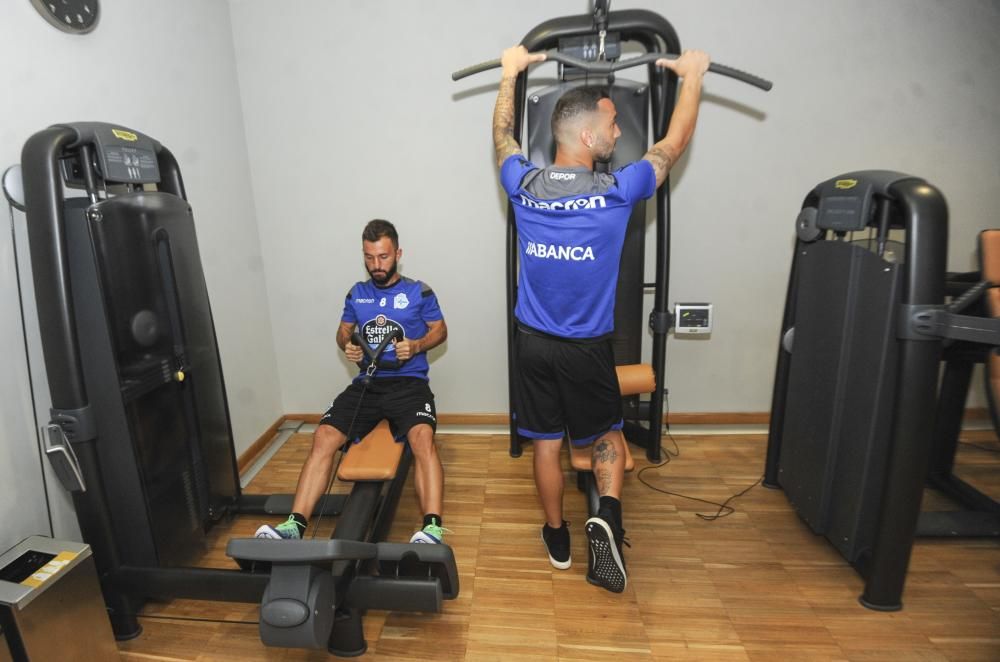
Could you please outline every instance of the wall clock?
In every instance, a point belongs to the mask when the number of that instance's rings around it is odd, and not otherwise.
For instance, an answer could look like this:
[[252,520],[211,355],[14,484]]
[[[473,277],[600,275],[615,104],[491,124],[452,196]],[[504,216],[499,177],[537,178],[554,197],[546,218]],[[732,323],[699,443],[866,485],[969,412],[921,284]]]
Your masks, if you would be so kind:
[[65,32],[75,34],[83,34],[92,31],[96,26],[99,16],[99,0],[31,0],[32,5],[51,25]]

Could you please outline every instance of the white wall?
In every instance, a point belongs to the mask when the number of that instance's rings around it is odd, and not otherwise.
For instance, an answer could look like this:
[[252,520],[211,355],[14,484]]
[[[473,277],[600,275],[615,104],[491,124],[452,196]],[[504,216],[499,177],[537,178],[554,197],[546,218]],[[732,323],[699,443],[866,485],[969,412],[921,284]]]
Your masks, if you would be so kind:
[[[4,204],[0,203],[3,213],[0,217],[0,342],[5,356],[0,376],[0,483],[3,488],[3,497],[0,502],[0,553],[30,535],[53,535],[53,528],[49,514],[48,499],[61,497],[55,508],[61,515],[70,511],[68,495],[45,489],[46,480],[51,480],[53,474],[44,475],[35,429],[34,406],[30,387],[29,371],[17,284],[17,272],[26,268],[23,251],[16,257],[12,237],[12,218]],[[69,537],[76,538],[79,531],[71,526],[68,531]],[[12,498],[15,488],[19,498]],[[62,526],[60,532],[67,532]]]
[[[482,2],[303,1],[275,6],[263,0],[230,0],[233,32],[285,411],[319,411],[350,373],[332,341],[346,287],[363,277],[358,233],[369,218],[386,217],[400,229],[405,273],[429,282],[438,293],[451,331],[446,348],[433,357],[432,383],[442,412],[503,412],[506,408],[503,262],[505,221],[492,158],[490,122],[498,71],[453,84],[448,74],[460,67],[494,57],[544,19],[589,11],[583,0]],[[951,211],[950,269],[971,269],[975,232],[997,224],[990,202],[1000,174],[1000,78],[996,74],[1000,10],[995,2],[944,3],[925,0],[826,3],[785,0],[680,3],[614,1],[612,9],[643,7],[661,12],[675,25],[684,46],[707,49],[717,61],[773,79],[775,87],[769,94],[718,76],[708,77],[698,133],[674,175],[671,300],[714,301],[717,329],[709,341],[671,340],[667,347],[671,411],[767,411],[777,342],[796,214],[805,195],[818,182],[853,169],[893,169],[921,176],[945,192]]]
[[[227,4],[222,0],[173,0],[167,4],[148,0],[103,0],[103,15],[95,32],[85,36],[66,35],[48,26],[27,1],[5,2],[0,28],[3,91],[0,98],[0,170],[19,161],[22,144],[33,133],[57,122],[97,120],[113,122],[148,133],[171,149],[179,161],[196,218],[197,230],[220,345],[238,453],[255,440],[283,412],[255,213],[251,196],[248,161]],[[17,309],[8,229],[0,246],[3,284],[0,288],[0,306],[5,318],[1,339],[4,348],[2,392],[18,395],[0,399],[0,457],[37,458],[20,324],[6,317]],[[44,498],[31,493],[38,481],[25,475],[14,487],[20,499]],[[6,510],[0,512],[6,534],[11,521]],[[47,393],[40,393],[40,409],[48,409]],[[2,485],[5,502],[10,501],[8,484]],[[56,535],[74,535],[57,525]],[[3,227],[10,225],[4,205]],[[37,332],[28,340],[37,345]]]
[[[26,1],[7,3],[0,31],[4,94],[0,98],[0,169],[17,162],[26,137],[54,122],[108,120],[149,133],[172,149],[181,165],[198,224],[199,240],[215,317],[239,453],[284,411],[318,412],[346,380],[349,372],[332,339],[347,286],[363,277],[358,236],[365,221],[378,215],[395,221],[402,234],[405,273],[429,281],[440,296],[452,334],[446,346],[434,353],[433,382],[442,412],[502,412],[507,407],[503,310],[504,202],[496,184],[489,127],[498,72],[453,84],[448,74],[465,65],[494,57],[543,19],[588,11],[584,0],[401,3],[381,0],[273,2],[261,0],[104,0],[102,24],[88,37],[63,35],[47,25]],[[819,181],[853,169],[895,169],[924,177],[946,193],[952,214],[950,269],[971,268],[974,235],[996,224],[992,196],[1000,175],[1000,80],[996,73],[1000,11],[996,2],[943,3],[924,0],[835,4],[776,0],[676,3],[615,1],[613,9],[646,6],[670,18],[686,46],[706,48],[721,62],[772,78],[776,88],[768,95],[724,78],[709,77],[698,134],[674,175],[672,300],[709,300],[717,304],[717,329],[710,341],[670,341],[668,375],[673,411],[766,411],[795,217],[804,194]],[[9,230],[0,233],[0,345],[5,349],[0,390],[0,485],[19,496],[0,512],[8,545],[15,528],[43,534],[41,477],[18,313]],[[55,535],[74,535],[65,495],[52,495]],[[35,374],[39,410],[46,410],[44,375]],[[37,351],[37,322],[29,311],[27,342]]]

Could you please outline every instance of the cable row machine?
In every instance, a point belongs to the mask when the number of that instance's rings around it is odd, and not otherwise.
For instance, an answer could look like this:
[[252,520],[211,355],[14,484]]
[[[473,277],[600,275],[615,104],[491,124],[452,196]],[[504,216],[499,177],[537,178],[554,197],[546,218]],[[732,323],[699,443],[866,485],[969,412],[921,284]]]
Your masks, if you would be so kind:
[[185,567],[204,550],[205,534],[214,524],[234,514],[287,515],[292,495],[248,495],[241,492],[221,365],[193,221],[177,162],[164,145],[136,131],[102,122],[56,125],[31,136],[22,152],[23,200],[11,202],[25,212],[42,345],[52,404],[44,450],[74,502],[83,537],[93,550],[115,636],[126,640],[142,632],[136,616],[146,598],[184,598],[249,602],[262,601],[260,633],[266,645],[327,648],[335,654],[354,655],[365,651],[360,618],[366,609],[437,611],[459,591],[452,549],[444,546],[383,543],[412,460],[407,447],[394,443],[386,428],[379,428],[348,454],[337,475],[355,483],[349,495],[327,495],[316,508],[339,518],[332,539],[294,541],[232,540],[228,551],[244,570]]
[[[945,303],[948,217],[945,201],[938,189],[917,177],[891,171],[864,171],[845,174],[818,184],[806,197],[796,222],[797,236],[781,330],[772,405],[764,485],[783,489],[797,511],[815,533],[824,535],[866,580],[861,604],[876,610],[899,610],[909,559],[915,535],[968,535],[951,514],[919,512],[932,447],[948,449],[948,441],[934,429],[939,369],[944,342],[990,346],[1000,344],[1000,320],[961,314],[964,302]],[[965,390],[941,400],[945,409],[964,404]],[[997,535],[996,514],[984,534]],[[956,423],[949,448],[953,458],[958,429]]]

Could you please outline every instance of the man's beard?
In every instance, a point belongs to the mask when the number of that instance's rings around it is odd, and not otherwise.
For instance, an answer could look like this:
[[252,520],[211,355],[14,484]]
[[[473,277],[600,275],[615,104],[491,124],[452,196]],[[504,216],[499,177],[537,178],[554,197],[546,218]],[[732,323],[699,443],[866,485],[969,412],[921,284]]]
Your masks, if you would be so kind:
[[602,145],[599,150],[594,150],[593,155],[594,161],[601,163],[610,163],[616,145],[613,141],[610,146]]
[[368,270],[369,275],[376,284],[384,284],[393,278],[397,271],[397,264],[394,262],[391,268],[386,272]]

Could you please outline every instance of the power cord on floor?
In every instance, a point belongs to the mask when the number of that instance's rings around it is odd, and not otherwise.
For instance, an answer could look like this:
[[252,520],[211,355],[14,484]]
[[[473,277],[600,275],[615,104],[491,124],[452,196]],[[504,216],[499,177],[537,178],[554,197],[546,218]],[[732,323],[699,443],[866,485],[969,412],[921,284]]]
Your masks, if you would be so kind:
[[699,502],[718,507],[717,511],[713,514],[696,513],[696,516],[705,521],[713,521],[729,515],[735,512],[735,508],[727,504],[735,499],[743,496],[753,488],[762,482],[763,476],[742,491],[727,498],[724,502],[720,503],[671,491],[658,487],[643,479],[643,474],[648,471],[658,469],[670,463],[673,458],[679,457],[680,453],[679,447],[669,428],[669,424],[665,424],[665,430],[673,446],[673,451],[667,450],[661,445],[660,450],[667,457],[664,461],[656,465],[645,467],[637,473],[638,480],[644,485],[657,492],[672,496]]

